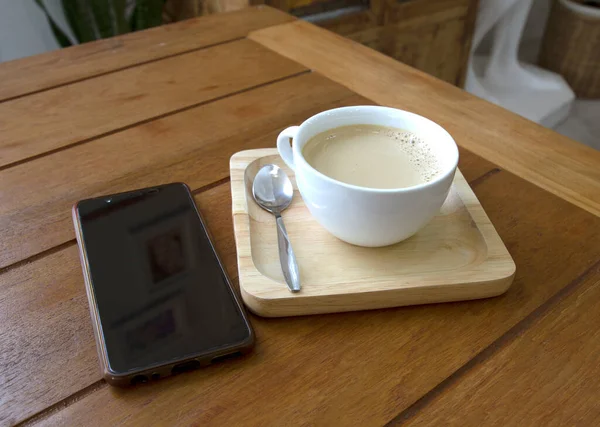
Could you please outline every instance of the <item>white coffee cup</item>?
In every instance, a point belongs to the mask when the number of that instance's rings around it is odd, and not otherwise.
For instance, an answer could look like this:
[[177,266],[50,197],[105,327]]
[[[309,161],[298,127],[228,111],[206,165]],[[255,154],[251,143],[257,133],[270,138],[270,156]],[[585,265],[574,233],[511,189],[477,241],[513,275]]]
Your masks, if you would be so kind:
[[[416,114],[396,109],[377,106],[354,106],[334,109],[320,113],[308,119],[299,126],[292,126],[282,131],[277,138],[277,147],[280,155],[287,165],[294,171],[299,192],[312,215],[324,228],[339,239],[355,245],[371,247],[387,246],[402,241],[415,233],[431,220],[439,211],[448,194],[458,162],[458,150],[455,142],[448,132],[432,121]],[[347,184],[324,175],[308,164],[302,153],[303,146],[315,135],[338,126],[368,124],[395,127],[412,132],[424,139],[432,146],[442,169],[440,174],[431,181],[411,187],[395,189],[374,189]]]

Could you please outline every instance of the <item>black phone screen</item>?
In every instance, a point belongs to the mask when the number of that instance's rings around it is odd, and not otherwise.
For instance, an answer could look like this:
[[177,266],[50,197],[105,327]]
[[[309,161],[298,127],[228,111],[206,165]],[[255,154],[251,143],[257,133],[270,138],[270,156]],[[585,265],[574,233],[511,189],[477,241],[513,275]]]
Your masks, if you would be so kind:
[[160,365],[239,344],[249,339],[251,332],[224,274],[188,189],[184,184],[169,184],[160,187],[83,201],[78,204],[81,238],[87,255],[88,265],[110,369],[114,374],[123,374],[135,370]]

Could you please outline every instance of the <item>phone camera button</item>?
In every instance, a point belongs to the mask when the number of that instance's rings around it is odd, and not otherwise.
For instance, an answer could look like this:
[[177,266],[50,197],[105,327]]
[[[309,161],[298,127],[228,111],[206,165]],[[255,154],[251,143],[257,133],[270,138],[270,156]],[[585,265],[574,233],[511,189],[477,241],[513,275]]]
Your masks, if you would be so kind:
[[145,375],[136,375],[136,376],[132,378],[131,383],[132,385],[144,383],[148,382],[148,377]]

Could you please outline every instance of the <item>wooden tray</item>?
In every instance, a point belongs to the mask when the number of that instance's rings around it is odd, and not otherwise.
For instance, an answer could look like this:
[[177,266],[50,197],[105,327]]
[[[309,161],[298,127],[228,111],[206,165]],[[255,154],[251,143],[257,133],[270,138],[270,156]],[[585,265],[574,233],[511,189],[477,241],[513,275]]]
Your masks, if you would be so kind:
[[[274,148],[238,152],[230,160],[233,215],[239,274],[239,281],[242,298],[251,311],[262,316],[272,317],[348,311],[417,304],[484,298],[503,294],[513,281],[515,265],[510,255],[462,174],[458,170],[448,197],[440,213],[422,230],[406,241],[385,248],[362,248],[342,242],[325,231],[311,216],[297,190],[293,172],[286,166]],[[275,218],[256,204],[253,199],[251,189],[254,176],[261,166],[269,163],[278,164],[291,177],[295,191],[293,202],[283,215],[298,263],[302,284],[301,292],[292,294],[286,286],[279,262]]]

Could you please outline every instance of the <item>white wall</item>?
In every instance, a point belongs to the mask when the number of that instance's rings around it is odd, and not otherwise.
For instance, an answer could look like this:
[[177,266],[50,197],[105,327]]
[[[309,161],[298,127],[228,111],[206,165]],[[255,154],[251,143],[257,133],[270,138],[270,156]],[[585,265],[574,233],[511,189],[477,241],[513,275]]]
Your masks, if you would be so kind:
[[[55,39],[45,14],[33,0],[0,0],[0,62],[12,60],[60,48]],[[73,35],[66,26],[66,20],[59,0],[43,0],[45,4],[68,37],[74,42]]]
[[6,61],[40,53],[58,48],[59,46],[55,40],[45,15],[35,3],[33,0],[0,0],[0,61]]

